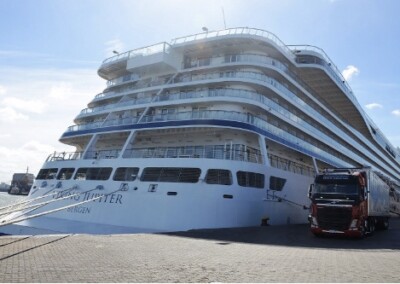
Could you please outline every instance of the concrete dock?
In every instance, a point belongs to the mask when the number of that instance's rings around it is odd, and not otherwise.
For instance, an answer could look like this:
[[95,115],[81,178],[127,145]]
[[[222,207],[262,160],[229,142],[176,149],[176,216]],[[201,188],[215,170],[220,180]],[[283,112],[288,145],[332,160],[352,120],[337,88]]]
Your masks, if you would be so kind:
[[169,234],[99,235],[8,236],[0,236],[0,282],[400,282],[400,219],[393,219],[389,231],[377,231],[373,236],[360,240],[336,238],[315,238],[309,231],[306,225],[256,227],[236,229],[202,230]]

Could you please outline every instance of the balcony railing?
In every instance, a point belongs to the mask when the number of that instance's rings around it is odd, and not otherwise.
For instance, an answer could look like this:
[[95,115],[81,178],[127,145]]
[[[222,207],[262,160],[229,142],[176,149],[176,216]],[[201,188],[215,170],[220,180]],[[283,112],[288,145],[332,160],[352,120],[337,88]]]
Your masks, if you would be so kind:
[[118,158],[121,151],[120,149],[111,149],[109,150],[101,150],[87,151],[85,155],[84,159],[114,159]]
[[257,36],[265,39],[271,41],[282,49],[289,58],[293,58],[294,56],[290,49],[274,34],[270,32],[264,30],[252,28],[244,27],[240,27],[236,28],[232,28],[218,31],[213,31],[182,37],[176,38],[171,41],[171,46],[199,40],[209,39],[218,37],[235,36],[235,35],[244,37],[249,36],[247,37]]
[[[214,78],[247,78],[264,82],[271,85],[287,95],[297,103],[308,109],[312,113],[319,117],[333,127],[333,124],[304,102],[287,88],[272,78],[260,73],[239,71],[239,72],[214,73],[198,75],[196,78],[198,80]],[[273,108],[277,111],[305,127],[314,133],[329,140],[333,139],[329,137],[317,130],[311,125],[283,109],[282,107],[268,99],[258,94],[256,95],[253,93],[244,91],[240,94],[247,98],[259,100],[266,105]],[[164,115],[152,115],[144,117],[141,122],[150,122],[172,120],[195,119],[197,114],[192,115],[190,112],[182,115],[181,113],[179,117],[173,118],[178,114],[168,114],[167,120]],[[126,118],[124,119],[117,119],[109,120],[105,123],[100,125],[94,124],[93,125],[97,127],[115,125],[120,125],[132,123],[136,123],[138,118]],[[345,153],[350,157],[354,159],[359,158],[354,154],[340,144],[336,143],[336,148]],[[73,131],[92,128],[92,124],[87,127],[79,127]],[[158,100],[162,100],[166,98],[164,95],[156,98]],[[190,96],[196,96],[192,93],[187,95]],[[188,78],[189,82],[194,78]]]
[[[212,145],[190,146],[186,145],[177,147],[155,147],[131,149],[125,151],[122,158],[171,158],[169,159],[179,158],[214,159],[240,161],[262,164],[263,160],[260,150],[240,144]],[[303,175],[314,176],[315,172],[313,168],[295,162],[275,155],[268,154],[269,163],[273,167]],[[121,149],[113,149],[111,150],[106,150],[90,151],[86,152],[84,159],[114,159],[119,157]],[[47,158],[46,162],[58,161],[62,161],[82,159],[82,152],[55,152]]]
[[263,161],[260,150],[239,144],[235,144],[231,145],[212,145],[190,146],[166,147],[135,148],[126,150],[122,158],[195,158],[218,159],[241,161],[256,163],[262,163]]
[[161,53],[159,52],[169,53],[170,47],[169,43],[163,42],[161,43],[160,43],[145,47],[125,52],[111,57],[104,60],[102,64],[106,64],[121,60],[127,60],[128,58],[132,58],[138,56],[147,56],[152,54]]
[[315,172],[314,168],[306,166],[278,156],[270,154],[268,154],[269,164],[270,162],[271,167],[273,167],[287,171],[303,175],[311,176],[315,176]]
[[78,151],[76,152],[55,152],[51,154],[47,157],[46,162],[55,161],[77,160],[78,160],[82,158],[83,151]]

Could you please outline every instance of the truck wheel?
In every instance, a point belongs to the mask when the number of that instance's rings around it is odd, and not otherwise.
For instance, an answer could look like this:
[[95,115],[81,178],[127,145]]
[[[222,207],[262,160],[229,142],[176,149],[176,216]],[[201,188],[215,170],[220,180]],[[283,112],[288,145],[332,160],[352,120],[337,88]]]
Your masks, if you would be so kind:
[[379,228],[381,230],[388,230],[389,226],[389,218],[385,217],[387,218],[381,218],[377,223],[377,228]]
[[388,218],[384,218],[381,222],[382,222],[381,228],[383,229],[381,230],[388,230],[389,226],[389,220]]
[[365,222],[361,225],[359,231],[360,229],[360,234],[359,238],[361,239],[365,238],[367,229],[368,228],[368,224],[367,221],[363,221]]
[[322,238],[325,236],[323,234],[317,233],[313,233],[314,236],[318,238]]
[[374,218],[370,218],[368,221],[368,231],[371,236],[374,233],[375,229],[376,220]]

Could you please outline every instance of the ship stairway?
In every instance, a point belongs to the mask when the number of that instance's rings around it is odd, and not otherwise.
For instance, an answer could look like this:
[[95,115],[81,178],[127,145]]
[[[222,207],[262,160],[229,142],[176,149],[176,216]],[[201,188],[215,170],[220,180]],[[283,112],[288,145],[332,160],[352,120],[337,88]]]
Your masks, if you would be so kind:
[[[82,201],[77,200],[68,205],[63,205],[35,214],[31,214],[35,211],[48,205],[64,200],[71,199],[78,196],[82,196],[93,191],[100,191],[104,190],[104,186],[99,185],[95,188],[76,193],[69,193],[74,189],[78,188],[75,186],[59,192],[54,192],[54,189],[51,190],[39,197],[19,202],[6,206],[0,208],[0,227],[13,224],[53,213],[87,203],[92,202],[116,193],[129,190],[127,184],[122,183],[119,189],[108,193],[92,195],[92,197]],[[52,199],[41,202],[37,201],[48,197]]]
[[[166,85],[168,85],[172,82],[173,82],[176,77],[179,73],[180,72],[177,72],[170,78],[169,79],[157,93],[152,99],[151,102],[152,102],[162,94],[164,90]],[[144,116],[146,116],[150,107],[148,106],[143,112],[139,119],[138,119],[137,123],[140,123]]]
[[264,200],[264,201],[277,202],[286,202],[292,205],[301,207],[302,208],[305,210],[311,209],[310,208],[310,207],[306,205],[300,204],[296,202],[290,200],[286,198],[276,195],[276,191],[274,190],[267,190],[266,197]]
[[[177,72],[168,80],[152,99],[151,102],[152,102],[162,93],[165,88],[165,86],[171,83],[176,77],[179,73],[180,72]],[[103,121],[102,126],[106,126],[107,122],[114,119],[115,112],[112,111],[111,110]],[[146,115],[149,109],[149,107],[146,107],[146,108],[141,115],[138,120],[137,122],[138,124],[145,115]],[[125,94],[127,95],[122,96],[118,103],[121,103],[125,101],[126,99],[130,94]]]

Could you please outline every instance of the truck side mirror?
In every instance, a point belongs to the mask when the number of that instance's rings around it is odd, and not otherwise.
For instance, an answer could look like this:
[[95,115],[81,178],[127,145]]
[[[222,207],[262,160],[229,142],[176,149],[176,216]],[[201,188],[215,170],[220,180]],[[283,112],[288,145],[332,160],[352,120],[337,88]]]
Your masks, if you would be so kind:
[[362,186],[360,188],[360,196],[362,200],[366,200],[367,196],[367,191],[366,187]]
[[314,188],[314,184],[311,184],[309,187],[308,194],[308,196],[311,200],[313,190]]

